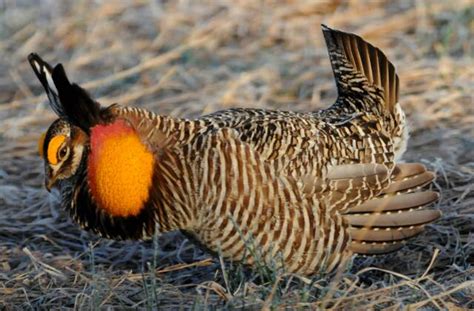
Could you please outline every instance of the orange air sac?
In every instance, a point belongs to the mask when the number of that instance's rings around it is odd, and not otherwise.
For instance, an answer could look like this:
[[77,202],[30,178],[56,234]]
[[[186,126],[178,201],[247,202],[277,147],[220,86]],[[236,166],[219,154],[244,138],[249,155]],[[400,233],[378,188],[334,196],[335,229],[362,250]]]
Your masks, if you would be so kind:
[[149,190],[152,185],[154,162],[154,156],[143,143],[135,130],[123,120],[120,119],[109,125],[97,125],[91,129],[91,149],[88,161],[88,180],[92,195],[98,207],[103,209],[112,216],[119,217],[127,217],[139,215],[149,197]]

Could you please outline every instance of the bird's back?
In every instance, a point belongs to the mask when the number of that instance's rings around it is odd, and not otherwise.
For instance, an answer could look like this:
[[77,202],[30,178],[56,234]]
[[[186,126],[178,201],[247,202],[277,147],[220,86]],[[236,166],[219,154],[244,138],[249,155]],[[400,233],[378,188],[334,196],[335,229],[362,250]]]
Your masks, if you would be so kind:
[[203,117],[198,120],[207,128],[231,128],[237,131],[241,140],[250,143],[265,159],[272,160],[295,174],[302,174],[323,172],[326,166],[353,163],[381,163],[388,164],[401,157],[406,148],[408,136],[404,113],[398,101],[399,94],[399,80],[394,67],[382,52],[356,35],[334,30],[323,26],[323,32],[325,37],[338,91],[338,97],[335,103],[327,109],[306,113],[243,108],[220,111]]

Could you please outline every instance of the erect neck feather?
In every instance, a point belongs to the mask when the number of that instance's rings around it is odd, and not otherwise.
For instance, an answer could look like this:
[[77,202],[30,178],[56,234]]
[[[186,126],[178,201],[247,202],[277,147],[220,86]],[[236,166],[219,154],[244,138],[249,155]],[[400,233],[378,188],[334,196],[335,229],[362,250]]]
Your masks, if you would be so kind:
[[109,215],[117,217],[128,217],[137,216],[143,209],[150,196],[150,190],[152,184],[155,161],[153,153],[148,149],[135,129],[122,119],[117,119],[113,123],[104,125],[96,125],[91,129],[90,142],[90,152],[88,160],[88,180],[91,193],[98,207],[106,211]]

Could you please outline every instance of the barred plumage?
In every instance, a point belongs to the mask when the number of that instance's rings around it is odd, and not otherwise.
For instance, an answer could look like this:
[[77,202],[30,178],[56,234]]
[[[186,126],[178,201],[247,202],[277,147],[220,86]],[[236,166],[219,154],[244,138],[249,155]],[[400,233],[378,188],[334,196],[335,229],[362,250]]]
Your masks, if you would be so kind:
[[[68,156],[57,155],[58,165],[45,158],[47,188],[59,183],[65,207],[82,227],[109,238],[120,239],[144,239],[153,235],[157,226],[160,231],[183,230],[210,250],[221,253],[226,258],[252,264],[257,260],[301,274],[331,271],[342,261],[354,253],[375,254],[390,252],[402,246],[404,241],[422,231],[424,225],[439,217],[439,211],[423,209],[438,198],[436,192],[418,190],[435,178],[420,164],[397,164],[396,160],[403,154],[408,138],[404,115],[398,102],[398,77],[393,66],[381,51],[355,35],[334,30],[322,26],[335,76],[339,95],[335,104],[326,110],[304,113],[249,109],[229,109],[191,120],[160,116],[143,109],[113,105],[103,109],[78,86],[69,83],[61,65],[52,68],[33,53],[29,59],[35,72],[45,88],[53,108],[61,119],[50,127],[43,146],[44,152],[54,156],[59,149],[67,151]],[[64,143],[53,148],[48,141],[59,135]]]

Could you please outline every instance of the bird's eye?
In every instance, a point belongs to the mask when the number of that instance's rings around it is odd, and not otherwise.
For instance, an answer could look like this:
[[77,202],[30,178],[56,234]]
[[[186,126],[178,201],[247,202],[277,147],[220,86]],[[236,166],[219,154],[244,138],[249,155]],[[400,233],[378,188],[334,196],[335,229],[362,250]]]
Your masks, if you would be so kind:
[[68,148],[67,147],[64,147],[60,148],[58,152],[58,156],[57,156],[59,160],[61,160],[65,157],[66,157],[68,150]]

